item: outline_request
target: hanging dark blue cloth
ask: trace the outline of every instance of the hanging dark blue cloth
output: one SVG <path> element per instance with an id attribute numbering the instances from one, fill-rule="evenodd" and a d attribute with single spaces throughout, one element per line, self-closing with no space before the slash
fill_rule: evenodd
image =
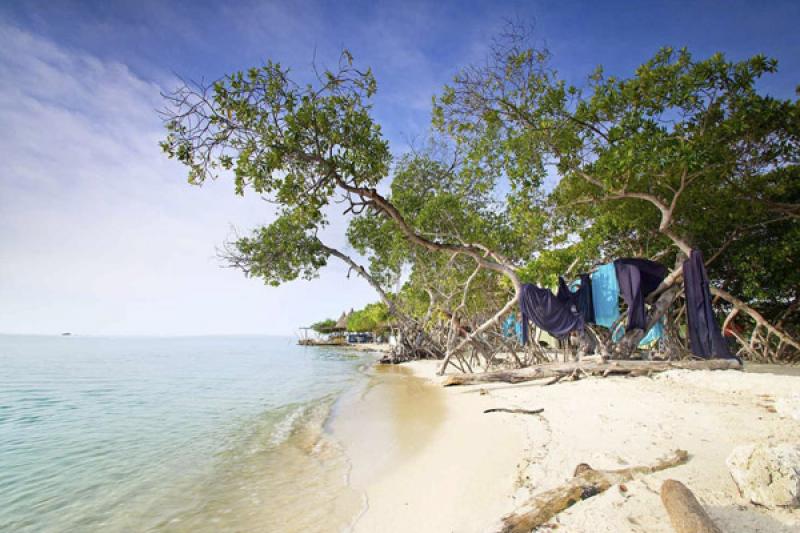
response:
<path id="1" fill-rule="evenodd" d="M 585 274 L 580 274 L 580 286 L 575 292 L 577 308 L 581 313 L 586 323 L 594 324 L 595 322 L 593 296 L 592 295 L 592 284 L 590 274 L 583 273 Z"/>
<path id="2" fill-rule="evenodd" d="M 528 336 L 528 321 L 532 322 L 538 327 L 557 337 L 563 337 L 573 331 L 583 328 L 584 324 L 583 318 L 571 302 L 561 300 L 549 290 L 541 288 L 531 284 L 523 284 L 520 299 L 520 308 L 522 316 L 522 330 L 523 344 L 527 344 Z"/>
<path id="3" fill-rule="evenodd" d="M 559 276 L 558 283 L 557 297 L 560 301 L 570 303 L 576 307 L 583 317 L 586 323 L 595 323 L 594 306 L 592 296 L 592 286 L 589 274 L 581 274 L 578 280 L 569 285 L 566 282 L 563 277 Z"/>
<path id="4" fill-rule="evenodd" d="M 567 303 L 576 304 L 576 298 L 572 291 L 569 288 L 565 280 L 562 276 L 558 276 L 558 286 L 556 296 L 558 300 Z"/>
<path id="5" fill-rule="evenodd" d="M 721 332 L 720 327 L 714 316 L 709 288 L 709 283 L 702 254 L 699 250 L 692 250 L 689 258 L 683 264 L 683 270 L 690 348 L 695 355 L 705 358 L 735 358 L 730 353 Z"/>
<path id="6" fill-rule="evenodd" d="M 668 270 L 662 265 L 650 260 L 635 258 L 623 258 L 615 261 L 614 265 L 621 294 L 628 307 L 628 313 L 627 330 L 636 329 L 646 330 L 647 322 L 647 317 L 645 309 L 645 298 L 659 286 L 666 276 Z"/>

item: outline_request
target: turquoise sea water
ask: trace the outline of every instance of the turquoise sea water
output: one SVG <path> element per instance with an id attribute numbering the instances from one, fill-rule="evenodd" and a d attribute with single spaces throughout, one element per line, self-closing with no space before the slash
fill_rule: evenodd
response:
<path id="1" fill-rule="evenodd" d="M 326 485 L 341 483 L 346 466 L 335 446 L 322 440 L 324 423 L 337 396 L 363 378 L 363 369 L 373 357 L 334 349 L 298 347 L 293 339 L 272 337 L 222 337 L 166 338 L 0 336 L 0 531 L 118 531 L 181 530 L 190 531 L 297 530 L 314 527 L 315 516 L 307 516 L 292 526 L 297 498 L 321 498 L 319 508 L 343 508 L 334 498 L 337 489 Z"/>

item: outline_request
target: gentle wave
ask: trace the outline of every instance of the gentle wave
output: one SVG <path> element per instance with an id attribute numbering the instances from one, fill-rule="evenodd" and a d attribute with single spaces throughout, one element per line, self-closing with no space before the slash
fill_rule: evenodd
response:
<path id="1" fill-rule="evenodd" d="M 304 407 L 297 407 L 289 412 L 289 414 L 278 423 L 272 432 L 269 442 L 273 447 L 281 444 L 287 440 L 294 428 L 297 420 L 301 418 L 306 410 Z"/>
<path id="2" fill-rule="evenodd" d="M 0 531 L 141 531 L 146 530 L 207 531 L 276 530 L 281 520 L 291 527 L 281 531 L 319 530 L 318 524 L 334 524 L 316 513 L 301 513 L 302 498 L 319 498 L 318 508 L 333 513 L 348 506 L 340 501 L 340 493 L 349 498 L 343 485 L 345 463 L 337 444 L 325 435 L 324 425 L 339 394 L 361 379 L 365 356 L 340 351 L 299 348 L 289 339 L 263 338 L 129 339 L 21 337 L 0 336 L 0 507 Z"/>

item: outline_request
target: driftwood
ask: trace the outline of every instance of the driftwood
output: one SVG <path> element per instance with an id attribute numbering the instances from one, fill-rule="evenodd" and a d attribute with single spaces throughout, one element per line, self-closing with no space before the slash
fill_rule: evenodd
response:
<path id="1" fill-rule="evenodd" d="M 722 533 L 721 529 L 716 526 L 691 491 L 685 485 L 678 481 L 669 479 L 663 483 L 660 492 L 662 501 L 666 509 L 673 527 L 676 533 Z"/>
<path id="2" fill-rule="evenodd" d="M 616 470 L 595 470 L 587 465 L 580 465 L 576 470 L 577 475 L 564 484 L 534 496 L 529 502 L 513 513 L 503 517 L 499 531 L 503 533 L 528 533 L 535 528 L 541 526 L 553 517 L 578 502 L 604 492 L 613 485 L 627 482 L 639 477 L 683 464 L 688 461 L 688 453 L 683 450 L 675 450 L 672 454 L 649 466 L 639 466 Z"/>
<path id="3" fill-rule="evenodd" d="M 714 359 L 698 361 L 629 361 L 589 362 L 551 363 L 513 370 L 482 373 L 478 374 L 470 373 L 455 374 L 450 376 L 443 381 L 443 386 L 466 385 L 494 382 L 517 383 L 548 378 L 579 377 L 579 374 L 604 377 L 612 375 L 645 376 L 674 369 L 709 370 L 741 370 L 743 365 L 734 359 Z"/>
<path id="4" fill-rule="evenodd" d="M 483 410 L 484 414 L 488 413 L 501 412 L 519 414 L 525 414 L 534 415 L 542 413 L 545 409 L 541 408 L 533 410 L 519 409 L 495 408 Z"/>

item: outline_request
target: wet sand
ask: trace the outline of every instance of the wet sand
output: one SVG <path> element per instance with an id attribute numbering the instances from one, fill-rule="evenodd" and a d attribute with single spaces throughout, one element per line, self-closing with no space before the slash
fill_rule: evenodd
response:
<path id="1" fill-rule="evenodd" d="M 343 401 L 333 425 L 333 435 L 343 444 L 352 466 L 349 486 L 363 495 L 363 509 L 352 525 L 355 532 L 411 532 L 482 531 L 500 514 L 513 507 L 513 494 L 518 486 L 517 467 L 526 454 L 526 427 L 508 423 L 506 417 L 482 414 L 485 401 L 476 390 L 453 403 L 453 394 L 427 379 L 414 375 L 407 365 L 378 365 L 370 385 L 358 395 Z"/>
<path id="2" fill-rule="evenodd" d="M 332 426 L 334 439 L 342 443 L 351 462 L 350 486 L 362 488 L 384 475 L 386 471 L 407 460 L 428 442 L 440 427 L 445 415 L 444 399 L 440 389 L 423 378 L 415 376 L 409 368 L 396 365 L 376 365 L 371 371 L 371 377 L 365 387 L 340 400 Z"/>

